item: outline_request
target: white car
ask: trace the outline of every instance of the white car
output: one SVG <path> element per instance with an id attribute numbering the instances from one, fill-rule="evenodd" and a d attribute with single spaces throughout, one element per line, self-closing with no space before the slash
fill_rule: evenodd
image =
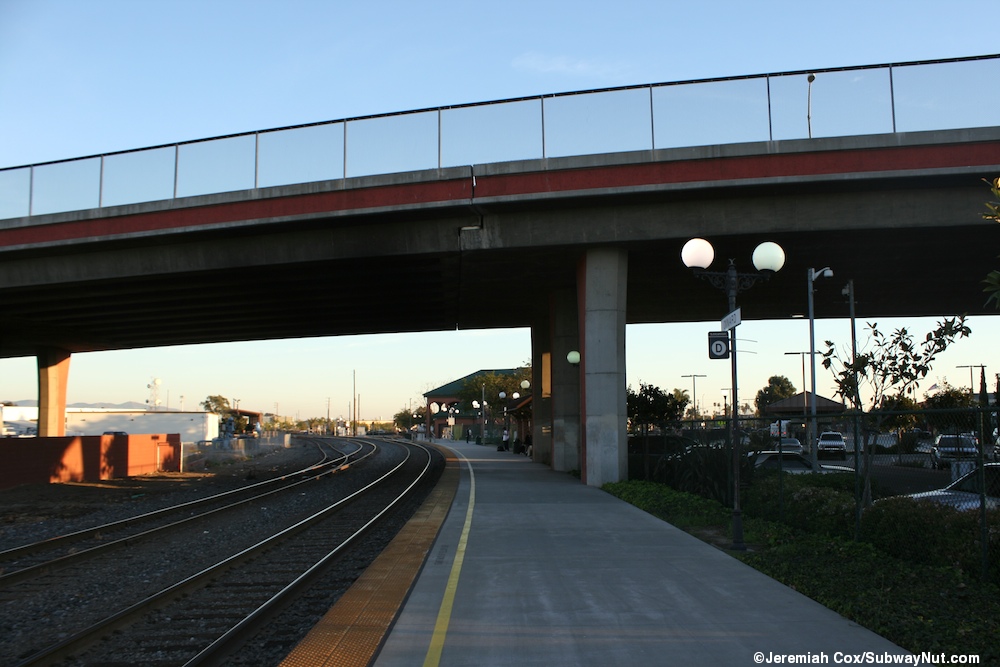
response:
<path id="1" fill-rule="evenodd" d="M 819 457 L 825 454 L 833 456 L 842 460 L 846 460 L 847 454 L 847 449 L 846 442 L 842 434 L 838 432 L 824 432 L 820 434 L 817 444 L 817 453 Z"/>
<path id="2" fill-rule="evenodd" d="M 918 500 L 932 501 L 953 507 L 961 511 L 971 511 L 980 509 L 980 498 L 979 471 L 973 470 L 943 489 L 910 495 L 906 497 Z M 987 509 L 995 509 L 1000 507 L 1000 464 L 993 463 L 984 465 L 984 474 L 986 486 L 985 500 Z"/>

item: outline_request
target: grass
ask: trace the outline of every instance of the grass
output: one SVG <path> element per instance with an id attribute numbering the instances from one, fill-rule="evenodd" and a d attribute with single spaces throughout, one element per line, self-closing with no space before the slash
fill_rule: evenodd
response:
<path id="1" fill-rule="evenodd" d="M 1000 665 L 1000 590 L 993 584 L 982 584 L 976 575 L 954 564 L 945 566 L 922 563 L 889 554 L 866 541 L 856 542 L 841 532 L 846 520 L 839 517 L 816 521 L 816 530 L 811 530 L 800 514 L 793 515 L 791 524 L 775 518 L 773 508 L 758 500 L 754 508 L 753 493 L 748 493 L 744 524 L 745 540 L 751 549 L 744 553 L 730 552 L 735 557 L 913 653 L 978 654 L 982 665 Z M 697 536 L 729 534 L 730 510 L 715 501 L 650 482 L 630 481 L 604 485 L 605 491 Z M 825 479 L 810 491 L 807 476 L 798 476 L 795 491 L 803 502 L 812 502 L 825 509 L 839 507 L 835 480 Z M 726 540 L 711 540 L 718 546 Z"/>

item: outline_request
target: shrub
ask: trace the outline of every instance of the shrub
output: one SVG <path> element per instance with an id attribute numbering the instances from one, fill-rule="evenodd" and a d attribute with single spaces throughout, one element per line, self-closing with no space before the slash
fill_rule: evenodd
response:
<path id="1" fill-rule="evenodd" d="M 793 542 L 796 538 L 795 531 L 785 523 L 744 516 L 744 530 L 745 542 L 752 545 L 754 549 L 776 547 Z"/>
<path id="2" fill-rule="evenodd" d="M 902 560 L 939 567 L 956 567 L 975 576 L 980 576 L 982 568 L 980 516 L 978 511 L 959 511 L 952 507 L 929 501 L 918 501 L 904 497 L 883 499 L 866 510 L 862 516 L 862 539 L 885 553 Z M 994 529 L 988 534 L 991 566 L 990 579 L 1000 582 L 1000 564 L 997 557 L 1000 552 L 1000 534 Z M 1000 510 L 991 510 L 986 517 L 990 526 L 1000 525 Z"/>
<path id="3" fill-rule="evenodd" d="M 730 514 L 728 510 L 718 503 L 708 499 L 675 490 L 662 484 L 643 481 L 629 481 L 604 484 L 603 490 L 651 514 L 682 528 L 697 526 L 728 524 Z"/>
<path id="4" fill-rule="evenodd" d="M 782 522 L 798 530 L 824 535 L 849 537 L 853 536 L 855 508 L 852 475 L 780 475 L 775 471 L 757 471 L 752 484 L 744 495 L 743 507 L 748 516 L 769 521 Z M 841 490 L 850 481 L 851 492 Z"/>
<path id="5" fill-rule="evenodd" d="M 731 500 L 731 488 L 730 474 L 732 453 L 723 447 L 711 445 L 696 445 L 688 447 L 682 452 L 668 453 L 659 458 L 653 471 L 653 480 L 667 485 L 679 491 L 696 494 L 723 504 L 729 504 Z M 749 463 L 745 461 L 741 475 L 749 475 Z"/>
<path id="6" fill-rule="evenodd" d="M 1000 604 L 995 586 L 970 586 L 964 576 L 955 570 L 912 565 L 886 555 L 869 544 L 816 536 L 805 536 L 795 541 L 762 552 L 741 554 L 741 560 L 869 629 L 914 652 L 978 654 L 983 664 L 998 664 L 1000 657 L 995 638 L 1000 630 Z"/>

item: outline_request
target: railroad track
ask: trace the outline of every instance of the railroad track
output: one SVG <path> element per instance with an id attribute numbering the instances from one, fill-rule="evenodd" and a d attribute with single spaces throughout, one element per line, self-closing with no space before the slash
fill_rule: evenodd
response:
<path id="1" fill-rule="evenodd" d="M 374 453 L 374 447 L 370 443 L 356 442 L 339 445 L 319 439 L 309 441 L 318 449 L 319 461 L 309 466 L 274 478 L 203 498 L 178 504 L 110 523 L 103 524 L 57 537 L 0 551 L 0 589 L 74 565 L 111 551 L 135 545 L 140 540 L 153 538 L 214 513 L 222 512 L 257 502 L 274 494 L 287 492 L 320 477 L 336 473 Z"/>
<path id="2" fill-rule="evenodd" d="M 231 655 L 265 624 L 269 632 L 284 632 L 274 618 L 306 590 L 328 608 L 330 595 L 339 595 L 350 583 L 335 570 L 330 574 L 330 564 L 350 554 L 374 526 L 392 514 L 414 489 L 430 483 L 433 455 L 425 448 L 407 444 L 382 443 L 376 456 L 372 445 L 363 465 L 353 468 L 351 475 L 319 479 L 299 496 L 324 499 L 319 509 L 309 502 L 309 514 L 279 528 L 269 523 L 270 535 L 215 558 L 214 562 L 166 584 L 159 578 L 155 589 L 128 605 L 110 605 L 96 621 L 90 614 L 84 627 L 63 628 L 61 641 L 20 651 L 8 665 L 94 665 L 98 664 L 165 665 L 230 664 L 240 659 Z M 126 549 L 127 570 L 136 571 L 143 567 Z M 193 533 L 172 531 L 172 540 L 188 540 Z M 245 664 L 261 664 L 259 653 L 244 660 Z M 351 479 L 360 488 L 331 483 Z M 136 589 L 149 588 L 139 584 L 142 576 L 133 580 Z M 303 621 L 295 617 L 288 623 L 301 625 Z M 249 504 L 261 507 L 259 498 Z M 289 630 L 285 636 L 294 637 L 295 631 Z"/>

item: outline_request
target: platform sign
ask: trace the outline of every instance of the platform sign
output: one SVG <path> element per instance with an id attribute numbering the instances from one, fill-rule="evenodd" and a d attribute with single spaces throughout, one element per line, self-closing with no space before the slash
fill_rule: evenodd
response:
<path id="1" fill-rule="evenodd" d="M 728 331 L 741 323 L 741 308 L 737 308 L 727 315 L 721 320 L 721 324 L 723 331 Z"/>
<path id="2" fill-rule="evenodd" d="M 717 332 L 708 332 L 709 352 L 710 359 L 728 359 L 730 351 L 729 344 L 729 334 L 725 331 L 719 331 Z"/>

